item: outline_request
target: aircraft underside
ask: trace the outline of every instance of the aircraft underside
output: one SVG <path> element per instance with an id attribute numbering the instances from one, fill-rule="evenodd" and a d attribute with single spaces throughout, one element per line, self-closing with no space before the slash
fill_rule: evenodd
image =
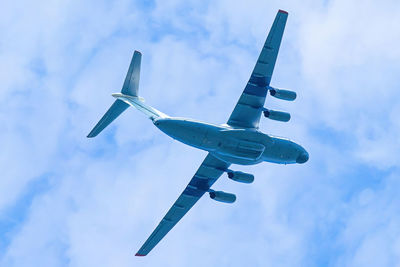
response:
<path id="1" fill-rule="evenodd" d="M 288 15 L 287 11 L 279 10 L 250 77 L 226 124 L 216 125 L 183 118 L 177 118 L 171 117 L 146 104 L 143 98 L 138 95 L 140 73 L 141 53 L 137 51 L 134 52 L 121 92 L 112 94 L 116 99 L 112 105 L 88 135 L 88 138 L 95 137 L 131 105 L 146 115 L 154 124 L 159 129 L 171 137 L 183 143 L 209 152 L 204 160 L 184 190 L 155 229 L 136 254 L 136 256 L 146 256 L 195 204 L 205 193 L 209 193 L 210 198 L 217 201 L 228 203 L 233 203 L 237 199 L 234 194 L 215 190 L 211 188 L 225 172 L 230 180 L 242 183 L 252 183 L 255 175 L 229 169 L 231 164 L 246 165 L 256 164 L 264 161 L 281 164 L 306 163 L 310 157 L 304 148 L 288 139 L 270 136 L 259 131 L 259 125 L 262 115 L 271 120 L 287 122 L 292 118 L 288 112 L 271 110 L 263 107 L 268 94 L 277 99 L 291 101 L 296 100 L 296 92 L 288 90 L 275 88 L 270 85 L 273 72 Z"/>
<path id="2" fill-rule="evenodd" d="M 269 136 L 256 130 L 242 129 L 232 128 L 228 126 L 219 126 L 200 122 L 184 118 L 162 118 L 154 121 L 154 124 L 162 131 L 173 138 L 183 143 L 209 152 L 219 159 L 229 163 L 243 165 L 252 165 L 264 161 L 282 164 L 287 164 L 298 163 L 299 156 L 308 157 L 307 152 L 299 145 L 287 139 Z"/>

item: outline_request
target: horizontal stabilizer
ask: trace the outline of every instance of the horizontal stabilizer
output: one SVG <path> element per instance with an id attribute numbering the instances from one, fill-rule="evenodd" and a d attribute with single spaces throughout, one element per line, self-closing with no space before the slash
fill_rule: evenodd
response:
<path id="1" fill-rule="evenodd" d="M 134 51 L 129 68 L 128 72 L 127 74 L 121 91 L 122 95 L 134 97 L 138 97 L 138 90 L 140 74 L 141 57 L 141 53 L 137 51 Z M 96 136 L 114 120 L 124 111 L 129 107 L 129 104 L 120 99 L 117 99 L 104 115 L 101 119 L 92 130 L 87 137 L 91 138 Z"/>
<path id="2" fill-rule="evenodd" d="M 118 99 L 117 99 L 104 115 L 101 119 L 87 136 L 89 138 L 95 137 L 124 111 L 129 107 L 129 104 L 125 103 L 125 102 Z"/>

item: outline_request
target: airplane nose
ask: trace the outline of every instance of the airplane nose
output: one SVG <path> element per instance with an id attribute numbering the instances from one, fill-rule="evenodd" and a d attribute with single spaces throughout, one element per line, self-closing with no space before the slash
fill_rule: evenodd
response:
<path id="1" fill-rule="evenodd" d="M 308 161 L 309 157 L 309 154 L 305 151 L 303 152 L 297 157 L 296 162 L 302 164 Z"/>

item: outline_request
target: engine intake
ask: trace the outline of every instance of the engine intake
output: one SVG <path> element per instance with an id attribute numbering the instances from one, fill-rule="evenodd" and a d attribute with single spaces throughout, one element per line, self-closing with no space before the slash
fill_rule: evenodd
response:
<path id="1" fill-rule="evenodd" d="M 228 193 L 221 191 L 210 191 L 209 194 L 211 199 L 221 202 L 227 203 L 231 203 L 235 202 L 236 198 L 236 197 L 234 194 Z"/>
<path id="2" fill-rule="evenodd" d="M 235 181 L 243 183 L 252 183 L 254 180 L 254 175 L 238 171 L 228 171 L 227 173 L 229 178 Z"/>
<path id="3" fill-rule="evenodd" d="M 288 122 L 290 120 L 291 116 L 290 114 L 285 112 L 272 110 L 265 109 L 263 112 L 264 116 L 272 120 L 280 121 L 284 122 Z"/>
<path id="4" fill-rule="evenodd" d="M 288 90 L 283 89 L 279 89 L 271 87 L 269 89 L 270 95 L 276 98 L 289 101 L 293 101 L 295 100 L 297 96 L 296 92 Z"/>

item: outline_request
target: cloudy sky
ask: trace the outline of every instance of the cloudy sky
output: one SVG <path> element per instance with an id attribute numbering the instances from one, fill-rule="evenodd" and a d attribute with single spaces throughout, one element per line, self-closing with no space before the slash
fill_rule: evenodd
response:
<path id="1" fill-rule="evenodd" d="M 398 117 L 400 110 L 400 2 L 395 0 L 375 1 L 371 0 L 241 1 L 220 0 L 216 1 L 159 0 L 149 1 L 6 1 L 0 6 L 0 266 L 400 266 L 400 121 Z M 303 145 L 310 152 L 310 161 L 303 165 L 276 165 L 266 163 L 254 166 L 234 166 L 235 169 L 253 173 L 257 179 L 250 185 L 236 183 L 222 176 L 213 188 L 235 193 L 238 199 L 234 205 L 219 203 L 204 197 L 146 258 L 133 256 L 184 188 L 207 153 L 176 142 L 161 133 L 139 112 L 131 108 L 95 139 L 86 139 L 87 134 L 113 101 L 111 93 L 120 91 L 133 51 L 138 50 L 143 53 L 140 86 L 140 93 L 149 104 L 172 116 L 185 116 L 215 123 L 225 123 L 247 81 L 278 9 L 288 10 L 289 18 L 271 85 L 296 90 L 299 96 L 294 103 L 268 98 L 265 106 L 290 112 L 292 116 L 290 123 L 262 120 L 261 131 L 287 137 Z"/>

